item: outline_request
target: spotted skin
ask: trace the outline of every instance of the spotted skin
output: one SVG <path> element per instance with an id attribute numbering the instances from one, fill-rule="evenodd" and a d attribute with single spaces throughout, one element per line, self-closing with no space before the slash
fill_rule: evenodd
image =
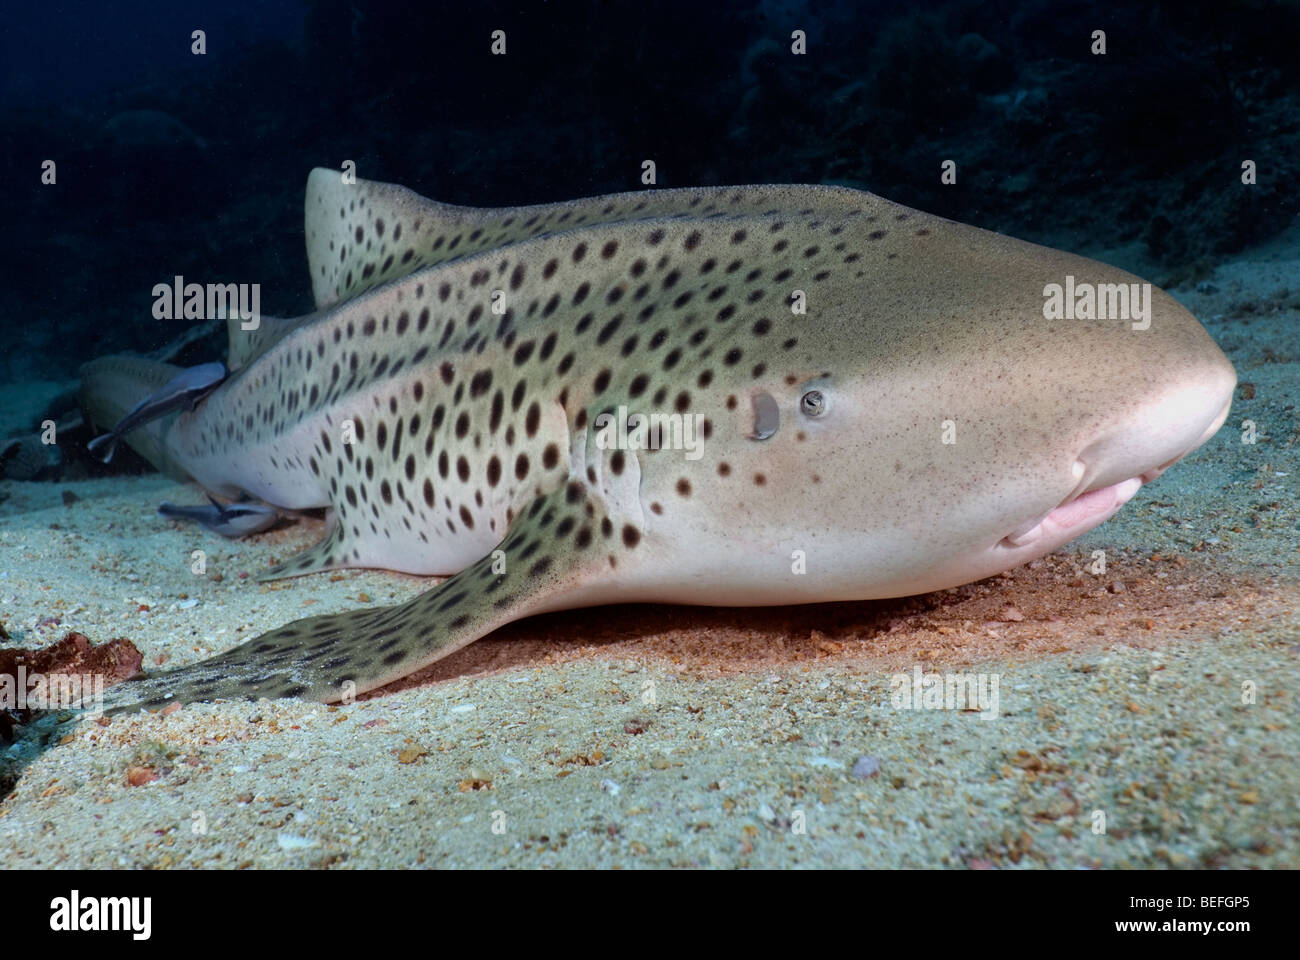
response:
<path id="1" fill-rule="evenodd" d="M 582 533 L 597 528 L 606 517 L 583 483 L 576 481 L 532 503 L 497 549 L 442 584 L 402 605 L 299 619 L 220 655 L 195 665 L 115 687 L 107 692 L 106 709 L 114 712 L 134 706 L 158 707 L 176 700 L 264 697 L 297 697 L 333 701 L 383 685 L 447 655 L 512 620 L 546 609 L 536 598 L 567 595 L 585 579 L 598 574 L 605 563 L 594 538 Z"/>
<path id="2" fill-rule="evenodd" d="M 267 633 L 208 662 L 128 685 L 111 695 L 118 707 L 170 698 L 304 696 L 327 700 L 372 689 L 437 659 L 511 620 L 541 611 L 628 600 L 731 604 L 790 603 L 905 595 L 985 577 L 1055 548 L 1048 540 L 1015 550 L 998 546 L 1009 531 L 1062 502 L 1080 483 L 1069 464 L 1136 422 L 1147 430 L 1138 461 L 1124 451 L 1095 460 L 1083 482 L 1113 482 L 1181 454 L 1218 411 L 1232 369 L 1193 317 L 1155 290 L 1151 328 L 1139 339 L 1126 323 L 1042 321 L 1043 284 L 1066 274 L 1100 283 L 1136 279 L 1103 265 L 927 215 L 857 191 L 834 187 L 770 186 L 641 192 L 537 207 L 485 210 L 438 205 L 404 189 L 315 170 L 307 183 L 306 235 L 317 313 L 270 324 L 250 336 L 230 324 L 233 375 L 194 411 L 180 414 L 141 439 L 144 456 L 221 494 L 247 494 L 283 509 L 328 508 L 332 527 L 322 543 L 266 574 L 285 577 L 340 567 L 373 567 L 454 578 L 401 607 L 311 618 Z M 703 446 L 698 458 L 680 449 L 612 449 L 598 441 L 599 416 L 620 410 L 697 418 Z M 90 373 L 82 393 L 106 415 L 162 374 L 140 361 L 109 357 Z M 1173 395 L 1187 400 L 1186 430 L 1153 419 Z M 940 424 L 956 418 L 963 443 L 940 444 Z M 508 573 L 488 577 L 498 547 Z M 1080 352 L 1106 362 L 1075 363 Z"/>

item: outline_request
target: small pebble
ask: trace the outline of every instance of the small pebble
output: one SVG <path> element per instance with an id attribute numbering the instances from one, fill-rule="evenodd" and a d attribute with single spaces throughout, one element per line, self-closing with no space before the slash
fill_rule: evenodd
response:
<path id="1" fill-rule="evenodd" d="M 158 775 L 156 771 L 150 767 L 140 766 L 132 766 L 127 771 L 127 783 L 131 786 L 142 786 L 158 779 Z"/>
<path id="2" fill-rule="evenodd" d="M 814 756 L 808 760 L 809 766 L 816 768 L 843 769 L 843 763 L 832 758 L 823 756 Z"/>
<path id="3" fill-rule="evenodd" d="M 858 758 L 853 767 L 851 773 L 854 778 L 862 780 L 868 779 L 878 775 L 880 768 L 879 762 L 877 758 L 865 755 Z"/>

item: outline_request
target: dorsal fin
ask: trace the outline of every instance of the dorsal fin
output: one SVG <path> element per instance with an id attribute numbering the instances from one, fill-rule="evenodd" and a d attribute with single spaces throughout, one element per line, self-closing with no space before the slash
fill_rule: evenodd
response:
<path id="1" fill-rule="evenodd" d="M 805 215 L 841 213 L 887 202 L 862 192 L 841 187 L 768 185 L 636 191 L 552 204 L 502 208 L 480 208 L 448 205 L 427 199 L 404 187 L 364 180 L 344 184 L 340 171 L 315 168 L 308 177 L 305 206 L 305 232 L 313 292 L 318 310 L 348 300 L 375 286 L 425 267 L 486 249 L 502 247 L 545 234 L 561 232 L 604 223 L 680 216 L 719 217 L 770 211 Z"/>
<path id="2" fill-rule="evenodd" d="M 314 313 L 294 318 L 280 318 L 261 315 L 257 329 L 244 331 L 243 322 L 237 313 L 226 318 L 228 341 L 227 368 L 232 372 L 247 366 L 295 330 L 317 319 L 318 315 Z"/>

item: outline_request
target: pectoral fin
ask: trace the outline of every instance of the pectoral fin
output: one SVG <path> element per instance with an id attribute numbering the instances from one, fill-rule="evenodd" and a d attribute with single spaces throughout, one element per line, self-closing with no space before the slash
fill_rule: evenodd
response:
<path id="1" fill-rule="evenodd" d="M 518 516 L 498 549 L 442 584 L 399 606 L 303 618 L 249 641 L 211 660 L 119 685 L 106 692 L 106 709 L 113 711 L 180 701 L 199 701 L 220 698 L 300 697 L 332 702 L 379 687 L 442 658 L 503 625 L 530 614 L 565 607 L 570 596 L 610 570 L 607 555 L 598 547 L 605 513 L 583 483 L 573 481 L 565 488 L 536 500 Z"/>
<path id="2" fill-rule="evenodd" d="M 347 566 L 346 557 L 342 555 L 341 540 L 341 529 L 335 517 L 333 525 L 322 539 L 312 547 L 282 563 L 273 566 L 256 576 L 259 582 L 298 576 Z"/>

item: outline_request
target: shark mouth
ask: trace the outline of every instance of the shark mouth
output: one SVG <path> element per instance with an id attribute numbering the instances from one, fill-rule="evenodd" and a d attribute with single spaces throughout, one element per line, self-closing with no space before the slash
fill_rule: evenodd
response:
<path id="1" fill-rule="evenodd" d="M 1007 549 L 1021 549 L 1037 540 L 1050 539 L 1061 543 L 1072 540 L 1109 519 L 1138 492 L 1143 484 L 1148 484 L 1216 434 L 1226 419 L 1233 402 L 1230 398 L 1197 441 L 1173 459 L 1114 484 L 1078 493 L 1071 493 L 1061 505 L 1002 538 L 997 545 Z M 1082 460 L 1075 460 L 1074 475 L 1082 487 L 1088 469 Z"/>
<path id="2" fill-rule="evenodd" d="M 1141 487 L 1147 474 L 1104 487 L 1088 491 L 1068 500 L 1042 517 L 1004 538 L 1000 544 L 1005 547 L 1020 548 L 1044 537 L 1055 539 L 1063 537 L 1070 538 L 1095 526 L 1107 519 L 1132 498 Z"/>
<path id="3" fill-rule="evenodd" d="M 1164 463 L 1118 483 L 1077 493 L 1073 492 L 1059 506 L 1003 538 L 998 545 L 1008 549 L 1021 549 L 1045 537 L 1063 543 L 1101 524 L 1128 502 L 1144 484 L 1154 481 L 1170 467 L 1215 435 L 1226 419 L 1230 408 L 1230 399 L 1197 441 L 1177 456 Z M 1076 479 L 1082 480 L 1087 471 L 1083 461 L 1075 461 L 1074 472 Z"/>
<path id="4" fill-rule="evenodd" d="M 1046 536 L 1067 541 L 1093 528 L 1110 517 L 1129 501 L 1145 483 L 1150 483 L 1184 457 L 1185 453 L 1159 466 L 1121 482 L 1071 495 L 1060 505 L 1045 515 L 1003 538 L 1000 545 L 1009 548 L 1020 548 Z M 1075 469 L 1082 473 L 1082 463 Z"/>

